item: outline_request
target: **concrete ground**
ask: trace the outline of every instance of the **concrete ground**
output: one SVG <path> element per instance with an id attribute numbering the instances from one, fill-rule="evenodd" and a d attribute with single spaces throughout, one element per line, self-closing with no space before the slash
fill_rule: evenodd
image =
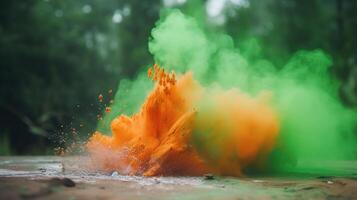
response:
<path id="1" fill-rule="evenodd" d="M 87 158 L 83 157 L 66 157 L 68 158 L 39 156 L 37 157 L 0 157 L 0 199 L 63 199 L 67 200 L 84 199 L 151 199 L 155 200 L 166 199 L 176 199 L 180 200 L 191 199 L 230 199 L 234 200 L 243 199 L 357 199 L 357 179 L 354 172 L 355 167 L 345 167 L 348 169 L 354 169 L 349 171 L 350 175 L 346 175 L 338 177 L 316 175 L 300 176 L 268 177 L 246 177 L 242 178 L 222 177 L 151 177 L 123 176 L 116 173 L 102 173 L 89 170 L 83 166 Z M 348 165 L 352 165 L 357 164 L 349 162 Z"/>

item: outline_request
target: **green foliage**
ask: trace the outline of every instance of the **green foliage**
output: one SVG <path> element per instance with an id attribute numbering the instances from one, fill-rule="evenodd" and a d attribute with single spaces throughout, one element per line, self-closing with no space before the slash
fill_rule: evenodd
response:
<path id="1" fill-rule="evenodd" d="M 0 134 L 0 155 L 11 155 L 11 150 L 8 134 L 7 132 L 2 132 L 4 133 Z"/>
<path id="2" fill-rule="evenodd" d="M 5 1 L 0 4 L 1 9 L 0 46 L 1 65 L 0 70 L 0 109 L 3 114 L 1 120 L 1 129 L 8 128 L 15 153 L 24 154 L 31 150 L 33 145 L 40 144 L 39 148 L 45 149 L 49 144 L 47 137 L 57 142 L 71 132 L 71 128 L 76 128 L 82 136 L 88 135 L 95 130 L 97 121 L 96 115 L 101 113 L 102 106 L 97 101 L 97 96 L 101 93 L 110 89 L 114 89 L 122 77 L 135 74 L 137 67 L 141 67 L 135 61 L 147 64 L 150 60 L 141 53 L 136 55 L 127 61 L 125 55 L 133 55 L 133 49 L 142 52 L 147 52 L 145 48 L 147 33 L 155 20 L 155 14 L 152 14 L 152 24 L 147 23 L 147 18 L 138 18 L 146 12 L 151 13 L 151 9 L 146 9 L 151 5 L 141 6 L 138 1 L 109 1 L 105 3 L 96 0 L 88 1 L 71 1 L 33 0 L 24 2 Z M 128 71 L 126 66 L 131 66 L 132 70 Z M 141 26 L 136 22 L 141 19 Z M 138 36 L 142 42 L 138 43 Z M 114 21 L 114 15 L 118 16 Z M 130 30 L 127 26 L 133 26 Z"/>

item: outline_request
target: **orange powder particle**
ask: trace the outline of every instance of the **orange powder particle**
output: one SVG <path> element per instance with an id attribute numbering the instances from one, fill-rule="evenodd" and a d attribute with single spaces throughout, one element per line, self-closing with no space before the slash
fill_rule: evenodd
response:
<path id="1" fill-rule="evenodd" d="M 157 82 L 155 87 L 142 106 L 140 112 L 130 117 L 121 115 L 114 119 L 111 124 L 112 136 L 106 136 L 98 132 L 94 133 L 87 143 L 87 148 L 96 167 L 103 170 L 115 170 L 123 174 L 152 176 L 165 175 L 187 175 L 191 176 L 202 175 L 206 173 L 213 173 L 227 175 L 241 175 L 242 168 L 259 163 L 272 150 L 278 131 L 278 123 L 274 112 L 267 105 L 265 101 L 247 96 L 236 91 L 210 91 L 202 87 L 193 78 L 192 73 L 186 73 L 177 80 L 174 72 L 168 73 L 155 64 L 148 72 L 148 77 Z M 205 148 L 216 149 L 219 153 L 213 158 Z M 197 136 L 204 147 L 197 148 L 193 141 Z M 200 105 L 209 104 L 208 109 Z"/>
<path id="2" fill-rule="evenodd" d="M 102 94 L 99 94 L 98 98 L 99 102 L 102 102 L 104 97 L 103 96 Z"/>
<path id="3" fill-rule="evenodd" d="M 106 114 L 107 113 L 111 112 L 111 108 L 110 107 L 106 107 L 105 110 Z"/>

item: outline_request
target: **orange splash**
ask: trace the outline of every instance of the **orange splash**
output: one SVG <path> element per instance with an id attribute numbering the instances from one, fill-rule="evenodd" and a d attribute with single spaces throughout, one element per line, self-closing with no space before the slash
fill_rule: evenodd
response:
<path id="1" fill-rule="evenodd" d="M 183 75 L 177 79 L 174 72 L 168 73 L 155 64 L 148 72 L 148 76 L 157 84 L 142 106 L 140 112 L 130 117 L 121 115 L 114 119 L 111 124 L 112 136 L 106 136 L 98 132 L 94 133 L 86 145 L 96 167 L 105 170 L 115 170 L 123 174 L 152 176 L 185 175 L 193 176 L 211 173 L 226 175 L 241 175 L 244 168 L 254 165 L 260 165 L 274 146 L 274 142 L 279 130 L 279 125 L 276 115 L 268 105 L 267 95 L 262 95 L 254 99 L 236 90 L 225 91 L 218 89 L 204 88 L 195 80 L 190 72 Z"/>

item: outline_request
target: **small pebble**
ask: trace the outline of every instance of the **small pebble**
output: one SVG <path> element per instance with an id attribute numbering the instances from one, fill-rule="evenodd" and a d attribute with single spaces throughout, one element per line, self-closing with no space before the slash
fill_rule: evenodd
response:
<path id="1" fill-rule="evenodd" d="M 213 174 L 205 174 L 204 177 L 205 180 L 214 180 L 214 178 Z"/>
<path id="2" fill-rule="evenodd" d="M 118 176 L 120 174 L 116 171 L 115 171 L 113 172 L 112 172 L 111 176 L 114 177 Z"/>
<path id="3" fill-rule="evenodd" d="M 76 185 L 74 181 L 68 178 L 63 178 L 62 181 L 63 185 L 67 187 L 75 187 L 75 185 Z"/>
<path id="4" fill-rule="evenodd" d="M 62 179 L 55 177 L 57 178 L 54 178 L 50 179 L 50 184 L 53 186 L 58 186 L 62 185 L 66 187 L 74 187 L 76 185 L 74 181 L 68 178 L 64 178 Z"/>
<path id="5" fill-rule="evenodd" d="M 43 173 L 47 171 L 46 170 L 45 168 L 39 168 L 39 171 Z"/>

